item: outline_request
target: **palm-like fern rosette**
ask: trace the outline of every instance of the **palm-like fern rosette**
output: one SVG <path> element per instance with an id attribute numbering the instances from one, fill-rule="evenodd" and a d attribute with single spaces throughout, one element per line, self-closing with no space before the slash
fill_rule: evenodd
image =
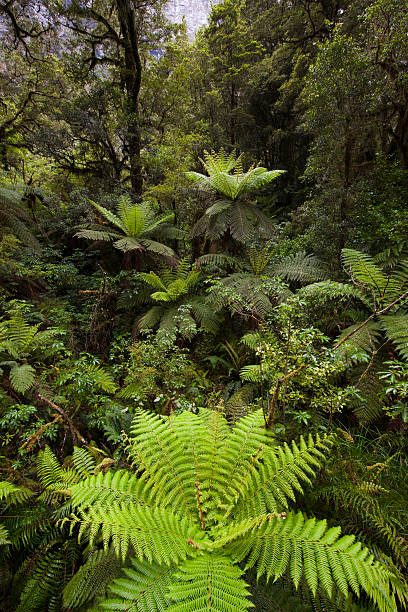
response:
<path id="1" fill-rule="evenodd" d="M 149 202 L 145 202 L 132 204 L 128 197 L 122 196 L 119 200 L 117 214 L 94 202 L 90 202 L 94 207 L 113 227 L 107 229 L 105 225 L 94 225 L 89 229 L 82 229 L 76 233 L 77 237 L 98 241 L 104 241 L 113 242 L 114 247 L 124 252 L 133 251 L 148 251 L 166 257 L 175 258 L 174 252 L 170 247 L 152 238 L 160 237 L 172 239 L 181 237 L 181 231 L 169 223 L 174 219 L 174 214 L 158 215 Z"/>
<path id="2" fill-rule="evenodd" d="M 328 528 L 326 521 L 306 518 L 303 514 L 290 511 L 289 507 L 305 484 L 310 484 L 333 441 L 332 437 L 301 439 L 299 445 L 278 447 L 265 427 L 262 411 L 243 417 L 232 430 L 219 411 L 200 410 L 199 415 L 186 412 L 170 418 L 163 418 L 140 410 L 135 418 L 129 443 L 129 453 L 137 474 L 121 471 L 95 475 L 69 488 L 71 504 L 78 509 L 70 520 L 72 527 L 79 526 L 80 537 L 86 534 L 91 543 L 102 540 L 106 549 L 112 547 L 124 561 L 129 553 L 133 555 L 133 567 L 125 570 L 126 577 L 115 581 L 111 589 L 112 597 L 99 603 L 99 610 L 168 610 L 172 612 L 243 612 L 252 606 L 248 586 L 242 578 L 244 563 L 246 568 L 256 567 L 257 576 L 276 579 L 289 574 L 296 587 L 303 581 L 314 594 L 321 587 L 330 598 L 336 592 L 347 598 L 350 591 L 358 598 L 363 592 L 383 612 L 396 612 L 398 599 L 404 600 L 405 584 L 350 535 L 340 537 L 340 527 Z"/>
<path id="3" fill-rule="evenodd" d="M 222 149 L 219 153 L 205 152 L 203 164 L 209 176 L 195 172 L 187 172 L 186 176 L 198 187 L 214 192 L 223 197 L 209 207 L 193 229 L 194 235 L 205 234 L 213 238 L 220 238 L 227 230 L 235 240 L 245 242 L 254 236 L 254 231 L 258 235 L 269 235 L 273 229 L 272 221 L 252 202 L 248 201 L 248 196 L 275 179 L 285 171 L 275 170 L 269 171 L 265 168 L 256 166 L 244 172 L 242 165 L 242 156 L 236 156 L 235 151 L 228 155 Z"/>
<path id="4" fill-rule="evenodd" d="M 187 259 L 182 259 L 176 267 L 163 269 L 159 275 L 154 272 L 140 274 L 148 285 L 156 290 L 149 296 L 155 303 L 138 321 L 138 329 L 151 329 L 158 325 L 159 336 L 175 338 L 178 332 L 184 338 L 191 339 L 198 330 L 197 325 L 209 333 L 217 332 L 219 322 L 213 308 L 205 297 L 196 293 L 201 277 L 201 272 L 190 265 Z"/>

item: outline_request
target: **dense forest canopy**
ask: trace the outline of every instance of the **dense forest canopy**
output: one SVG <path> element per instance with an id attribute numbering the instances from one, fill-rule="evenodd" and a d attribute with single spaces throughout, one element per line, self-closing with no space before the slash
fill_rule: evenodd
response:
<path id="1" fill-rule="evenodd" d="M 400 612 L 408 603 L 408 9 L 405 0 L 224 0 L 213 5 L 207 22 L 193 38 L 185 23 L 170 23 L 167 0 L 0 0 L 0 608 L 18 612 L 124 611 L 217 612 L 273 611 Z"/>

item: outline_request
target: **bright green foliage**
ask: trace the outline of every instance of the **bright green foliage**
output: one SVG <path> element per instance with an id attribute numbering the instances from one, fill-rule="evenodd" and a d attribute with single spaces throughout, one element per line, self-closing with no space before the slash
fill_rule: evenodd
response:
<path id="1" fill-rule="evenodd" d="M 265 428 L 262 410 L 242 418 L 232 430 L 219 411 L 200 410 L 198 414 L 186 412 L 167 419 L 138 410 L 132 429 L 128 450 L 138 475 L 127 478 L 121 473 L 89 478 L 80 484 L 69 486 L 71 500 L 76 507 L 75 515 L 70 518 L 72 528 L 79 524 L 79 538 L 87 534 L 92 542 L 103 541 L 106 551 L 112 543 L 118 557 L 125 559 L 131 547 L 138 560 L 124 581 L 113 583 L 114 598 L 104 602 L 101 609 L 168 609 L 174 612 L 200 610 L 239 612 L 250 607 L 247 587 L 234 564 L 245 560 L 247 567 L 256 566 L 258 574 L 277 579 L 288 571 L 296 586 L 303 580 L 314 595 L 319 585 L 330 598 L 334 585 L 347 597 L 351 589 L 358 598 L 364 591 L 382 612 L 396 612 L 396 597 L 404 599 L 405 584 L 352 536 L 340 536 L 340 528 L 327 528 L 326 521 L 306 518 L 302 513 L 286 512 L 306 483 L 310 485 L 333 441 L 331 437 L 301 439 L 299 445 L 277 447 L 274 438 Z M 142 587 L 156 579 L 158 588 L 156 593 Z M 153 565 L 150 572 L 145 567 L 146 560 Z"/>
<path id="2" fill-rule="evenodd" d="M 99 608 L 103 610 L 127 610 L 132 609 L 138 612 L 159 612 L 164 609 L 166 602 L 166 592 L 171 580 L 174 570 L 174 566 L 161 566 L 154 562 L 149 563 L 132 557 L 131 562 L 133 567 L 124 569 L 124 573 L 126 577 L 115 580 L 110 589 L 112 595 L 117 595 L 118 599 L 110 599 L 100 604 Z M 124 597 L 132 602 L 124 601 Z"/>
<path id="3" fill-rule="evenodd" d="M 63 591 L 63 606 L 69 609 L 75 609 L 80 607 L 85 603 L 91 601 L 97 594 L 101 592 L 103 585 L 105 585 L 118 575 L 121 565 L 113 550 L 99 550 L 95 549 L 90 551 L 86 560 L 76 573 L 66 585 Z"/>
<path id="4" fill-rule="evenodd" d="M 243 612 L 254 605 L 248 599 L 250 592 L 240 576 L 244 573 L 234 565 L 228 556 L 206 553 L 200 556 L 187 561 L 180 568 L 172 577 L 172 581 L 170 585 L 168 598 L 173 602 L 166 608 L 171 612 Z"/>
<path id="5" fill-rule="evenodd" d="M 35 493 L 31 490 L 26 487 L 18 487 L 7 481 L 2 481 L 0 484 L 0 501 L 4 501 L 9 505 L 13 505 L 23 503 L 27 500 Z"/>
<path id="6" fill-rule="evenodd" d="M 201 275 L 200 271 L 191 267 L 187 260 L 182 260 L 177 267 L 166 269 L 159 275 L 153 272 L 142 274 L 144 281 L 151 286 L 159 290 L 152 293 L 150 297 L 159 304 L 151 307 L 137 322 L 138 329 L 150 329 L 159 324 L 158 337 L 171 342 L 178 334 L 188 339 L 192 338 L 198 331 L 197 323 L 203 330 L 214 334 L 218 328 L 218 320 L 213 308 L 203 296 L 196 294 Z"/>
<path id="7" fill-rule="evenodd" d="M 0 372 L 2 366 L 9 368 L 9 376 L 12 387 L 19 393 L 25 393 L 33 386 L 36 372 L 34 367 L 30 364 L 25 362 L 28 357 L 35 359 L 35 356 L 41 352 L 42 359 L 53 354 L 59 350 L 53 344 L 53 339 L 57 331 L 55 328 L 50 328 L 43 331 L 39 331 L 39 325 L 30 325 L 22 317 L 14 317 L 6 321 L 0 322 Z"/>
<path id="8" fill-rule="evenodd" d="M 222 149 L 218 154 L 214 152 L 206 154 L 204 164 L 209 176 L 194 172 L 187 172 L 188 178 L 199 187 L 216 193 L 226 198 L 217 201 L 207 209 L 204 215 L 197 223 L 193 229 L 193 234 L 198 235 L 204 233 L 213 238 L 219 238 L 228 230 L 233 238 L 241 242 L 247 242 L 254 234 L 271 233 L 272 225 L 269 219 L 252 203 L 247 200 L 248 196 L 275 179 L 285 171 L 278 170 L 269 171 L 262 167 L 252 167 L 245 173 L 242 168 L 241 157 L 237 157 L 234 151 L 228 158 Z"/>
<path id="9" fill-rule="evenodd" d="M 222 149 L 218 154 L 214 151 L 210 154 L 206 151 L 205 160 L 202 162 L 209 176 L 206 176 L 196 172 L 188 172 L 187 175 L 190 180 L 201 187 L 210 189 L 225 196 L 228 199 L 236 200 L 241 196 L 258 190 L 265 185 L 272 181 L 285 171 L 279 170 L 267 171 L 267 169 L 258 166 L 252 167 L 246 172 L 243 171 L 242 162 L 242 156 L 237 157 L 234 152 L 227 157 Z M 208 209 L 207 214 L 217 214 L 214 212 L 212 213 Z"/>
<path id="10" fill-rule="evenodd" d="M 336 376 L 344 372 L 346 365 L 336 354 L 326 349 L 324 355 L 321 354 L 324 346 L 330 340 L 318 329 L 304 327 L 302 319 L 302 303 L 298 297 L 293 297 L 276 307 L 270 320 L 271 325 L 262 329 L 256 333 L 250 333 L 243 336 L 242 342 L 251 349 L 257 362 L 243 367 L 240 374 L 243 381 L 265 385 L 270 399 L 279 378 L 300 368 L 298 373 L 287 381 L 279 390 L 276 419 L 284 419 L 286 412 L 293 413 L 300 411 L 322 410 L 332 415 L 341 410 L 345 403 L 345 391 L 335 384 Z"/>
<path id="11" fill-rule="evenodd" d="M 384 368 L 384 360 L 389 359 L 389 348 L 394 347 L 404 359 L 408 357 L 408 339 L 407 330 L 408 316 L 406 312 L 407 298 L 400 300 L 408 289 L 408 264 L 403 260 L 388 266 L 380 263 L 373 257 L 352 249 L 343 249 L 342 254 L 345 269 L 350 274 L 353 284 L 348 285 L 331 281 L 313 284 L 301 290 L 300 294 L 310 303 L 319 301 L 321 305 L 335 301 L 336 307 L 342 297 L 345 304 L 356 303 L 357 307 L 342 313 L 342 320 L 354 320 L 353 324 L 347 325 L 335 340 L 335 345 L 347 338 L 339 349 L 339 354 L 353 366 L 352 381 L 357 389 L 357 395 L 349 401 L 356 415 L 361 422 L 371 422 L 383 414 L 382 386 L 379 374 Z M 361 327 L 360 326 L 369 316 L 377 312 L 381 312 Z M 397 303 L 383 315 L 381 311 L 395 302 Z"/>
<path id="12" fill-rule="evenodd" d="M 24 554 L 20 560 L 19 577 L 11 592 L 18 603 L 17 610 L 29 612 L 59 612 L 62 608 L 61 596 L 63 591 L 64 605 L 75 608 L 93 599 L 96 594 L 103 593 L 106 583 L 118 575 L 121 565 L 113 551 L 95 550 L 91 551 L 84 546 L 80 547 L 75 538 L 70 536 L 67 528 L 60 529 L 57 525 L 57 521 L 70 513 L 71 505 L 67 499 L 67 487 L 76 484 L 97 471 L 101 461 L 95 458 L 99 456 L 83 448 L 75 448 L 68 465 L 61 465 L 50 448 L 46 447 L 37 457 L 37 473 L 38 479 L 33 490 L 7 482 L 0 483 L 0 504 L 7 509 L 0 534 L 8 554 L 15 556 Z M 10 513 L 10 505 L 18 506 L 14 511 Z"/>
<path id="13" fill-rule="evenodd" d="M 180 237 L 180 232 L 168 223 L 175 217 L 171 214 L 158 216 L 149 202 L 132 204 L 129 198 L 122 196 L 119 201 L 116 215 L 101 205 L 91 202 L 94 207 L 114 228 L 107 230 L 104 225 L 96 225 L 89 229 L 81 229 L 75 236 L 92 240 L 113 242 L 114 247 L 124 252 L 133 251 L 148 251 L 166 257 L 174 258 L 174 251 L 169 247 L 153 239 L 156 235 L 171 238 Z"/>
<path id="14" fill-rule="evenodd" d="M 152 272 L 148 274 L 142 273 L 141 275 L 145 282 L 154 288 L 159 290 L 151 294 L 151 298 L 155 301 L 162 302 L 171 302 L 188 293 L 193 290 L 198 283 L 200 276 L 200 270 L 191 269 L 187 260 L 181 260 L 177 267 L 165 269 L 159 277 L 156 273 Z"/>

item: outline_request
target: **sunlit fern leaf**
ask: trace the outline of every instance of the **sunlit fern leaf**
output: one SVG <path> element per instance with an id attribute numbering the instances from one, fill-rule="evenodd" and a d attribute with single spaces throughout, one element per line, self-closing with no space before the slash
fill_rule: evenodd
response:
<path id="1" fill-rule="evenodd" d="M 169 587 L 168 598 L 174 602 L 167 607 L 169 612 L 244 612 L 254 604 L 249 600 L 250 592 L 248 586 L 242 578 L 243 572 L 224 554 L 204 554 L 198 557 L 186 561 L 180 565 Z"/>
<path id="2" fill-rule="evenodd" d="M 6 505 L 14 505 L 23 503 L 33 496 L 34 492 L 26 487 L 22 486 L 17 486 L 7 481 L 0 481 L 0 501 L 5 502 Z"/>
<path id="3" fill-rule="evenodd" d="M 267 579 L 278 579 L 288 570 L 295 585 L 299 585 L 303 576 L 314 596 L 320 583 L 330 598 L 335 584 L 344 596 L 348 597 L 350 590 L 358 597 L 363 590 L 379 607 L 382 611 L 396 609 L 395 599 L 387 594 L 390 581 L 393 577 L 392 573 L 374 559 L 369 550 L 356 541 L 354 536 L 344 536 L 340 538 L 340 528 L 336 527 L 328 529 L 326 520 L 306 519 L 302 513 L 288 513 L 286 518 L 272 515 L 247 520 L 229 532 L 227 528 L 219 542 L 230 556 L 238 561 L 248 558 L 245 566 L 250 568 L 256 565 L 258 578 L 265 574 Z M 237 539 L 237 531 L 242 536 Z"/>
<path id="4" fill-rule="evenodd" d="M 256 191 L 267 184 L 286 172 L 283 170 L 275 170 L 269 171 L 265 168 L 259 166 L 249 170 L 246 173 L 239 175 L 239 186 L 235 197 L 239 197 L 241 194 Z"/>
<path id="5" fill-rule="evenodd" d="M 367 254 L 353 249 L 342 249 L 342 259 L 345 266 L 349 268 L 354 278 L 358 281 L 372 288 L 376 288 L 379 290 L 387 284 L 387 277 L 375 263 L 373 258 Z"/>
<path id="6" fill-rule="evenodd" d="M 180 447 L 180 441 L 175 432 L 169 428 L 169 423 L 158 416 L 138 410 L 131 429 L 132 441 L 129 450 L 134 461 L 144 466 L 145 472 L 141 479 L 148 482 L 149 503 L 161 503 L 165 502 L 173 508 L 189 516 L 195 512 L 196 502 L 195 495 L 193 466 L 180 462 L 180 455 L 183 451 Z"/>
<path id="7" fill-rule="evenodd" d="M 109 583 L 121 573 L 122 564 L 115 554 L 113 550 L 92 550 L 89 554 L 85 562 L 64 587 L 62 597 L 62 602 L 64 607 L 70 609 L 76 609 L 91 601 L 97 594 L 104 594 Z"/>
<path id="8" fill-rule="evenodd" d="M 123 570 L 125 577 L 116 579 L 110 586 L 110 592 L 108 598 L 99 605 L 98 609 L 103 610 L 122 611 L 126 610 L 136 612 L 161 612 L 167 608 L 168 604 L 167 590 L 171 582 L 174 571 L 174 566 L 161 566 L 154 562 L 149 563 L 133 558 L 131 560 L 132 566 Z"/>
<path id="9" fill-rule="evenodd" d="M 17 345 L 19 352 L 27 349 L 35 337 L 38 331 L 39 325 L 31 325 L 22 318 L 20 317 L 13 317 L 5 322 L 7 328 L 7 339 L 13 344 Z"/>
<path id="10" fill-rule="evenodd" d="M 89 476 L 76 484 L 70 487 L 70 500 L 73 506 L 82 509 L 95 505 L 103 505 L 108 506 L 114 503 L 144 505 L 149 501 L 149 496 L 145 494 L 143 480 L 141 480 L 134 474 L 125 470 L 119 470 L 117 471 L 108 471 L 105 475 L 101 472 L 95 475 Z"/>
<path id="11" fill-rule="evenodd" d="M 17 364 L 10 369 L 10 381 L 12 385 L 13 389 L 20 393 L 24 393 L 31 388 L 34 383 L 35 377 L 35 371 L 33 367 L 29 364 Z"/>
<path id="12" fill-rule="evenodd" d="M 220 172 L 230 172 L 237 169 L 242 171 L 242 154 L 237 156 L 235 148 L 229 155 L 222 147 L 217 153 L 213 149 L 210 154 L 206 149 L 204 152 L 204 160 L 200 160 L 203 164 L 208 174 L 211 175 Z"/>
<path id="13" fill-rule="evenodd" d="M 87 476 L 95 472 L 96 463 L 94 458 L 89 451 L 83 448 L 75 447 L 74 448 L 72 459 L 75 470 L 82 476 Z"/>
<path id="14" fill-rule="evenodd" d="M 277 512 L 283 508 L 288 508 L 290 503 L 296 500 L 295 493 L 303 493 L 303 486 L 311 483 L 334 442 L 332 437 L 321 438 L 317 435 L 315 441 L 310 435 L 307 443 L 302 436 L 298 445 L 293 440 L 290 448 L 286 443 L 274 449 L 269 448 L 264 444 L 259 446 L 252 456 L 243 475 L 239 475 L 236 480 L 232 480 L 222 496 L 227 516 L 233 512 L 236 517 L 242 518 L 269 512 Z"/>
<path id="15" fill-rule="evenodd" d="M 105 229 L 103 225 L 96 226 L 92 224 L 76 233 L 77 237 L 95 240 L 114 241 L 114 247 L 124 252 L 135 250 L 142 251 L 149 251 L 171 259 L 175 261 L 174 251 L 169 247 L 153 239 L 156 232 L 161 234 L 162 238 L 169 237 L 169 232 L 175 235 L 169 223 L 174 217 L 174 213 L 158 215 L 150 202 L 145 202 L 132 204 L 129 198 L 123 196 L 118 200 L 117 215 L 95 202 L 90 202 L 101 215 L 115 227 L 113 231 L 109 228 Z"/>
<path id="16" fill-rule="evenodd" d="M 392 341 L 400 354 L 404 359 L 408 359 L 408 314 L 394 314 L 392 315 L 385 315 L 381 317 L 381 325 L 385 332 L 388 339 Z"/>
<path id="17" fill-rule="evenodd" d="M 300 252 L 286 257 L 278 263 L 272 266 L 272 273 L 278 276 L 281 276 L 287 280 L 305 283 L 311 283 L 327 278 L 327 274 L 324 269 L 323 265 L 316 256 L 308 254 L 304 252 Z"/>
<path id="18" fill-rule="evenodd" d="M 273 441 L 261 426 L 262 413 L 252 415 L 238 423 L 236 433 L 232 432 L 219 407 L 215 411 L 203 410 L 196 415 L 184 413 L 166 418 L 139 410 L 130 438 L 129 450 L 145 499 L 154 506 L 116 501 L 77 509 L 70 521 L 73 530 L 78 527 L 79 537 L 86 536 L 91 544 L 102 541 L 106 550 L 113 544 L 116 555 L 125 560 L 131 546 L 138 559 L 169 567 L 176 563 L 180 576 L 170 589 L 174 598 L 172 606 L 187 607 L 195 612 L 208 604 L 208 599 L 201 600 L 201 582 L 199 566 L 207 559 L 203 572 L 207 577 L 220 558 L 228 557 L 228 563 L 246 562 L 248 566 L 256 565 L 258 574 L 275 579 L 289 572 L 296 586 L 303 579 L 313 594 L 317 594 L 319 585 L 330 595 L 336 586 L 346 598 L 351 590 L 357 596 L 365 591 L 381 612 L 397 612 L 396 596 L 404 602 L 407 590 L 403 580 L 388 564 L 379 562 L 352 536 L 339 537 L 339 528 L 327 529 L 326 522 L 306 518 L 300 514 L 282 512 L 316 475 L 333 441 L 332 437 L 302 440 L 297 444 L 275 447 Z M 211 595 L 217 605 L 228 607 L 229 595 L 221 598 Z M 184 568 L 193 568 L 189 574 L 197 579 L 183 580 Z M 247 595 L 230 604 L 246 607 Z"/>
<path id="19" fill-rule="evenodd" d="M 116 554 L 124 561 L 131 546 L 138 559 L 151 561 L 155 559 L 161 564 L 168 565 L 185 559 L 192 554 L 195 545 L 199 547 L 205 539 L 205 535 L 200 529 L 184 518 L 165 509 L 157 507 L 152 510 L 146 506 L 140 507 L 136 506 L 120 505 L 115 503 L 108 507 L 92 506 L 85 513 L 80 511 L 70 519 L 71 526 L 79 525 L 79 539 L 86 533 L 91 545 L 101 536 L 106 550 L 111 542 Z M 162 537 L 165 532 L 167 537 Z"/>
<path id="20" fill-rule="evenodd" d="M 64 471 L 50 447 L 46 446 L 44 450 L 40 451 L 37 457 L 37 474 L 43 487 L 46 488 L 56 483 L 64 481 Z"/>

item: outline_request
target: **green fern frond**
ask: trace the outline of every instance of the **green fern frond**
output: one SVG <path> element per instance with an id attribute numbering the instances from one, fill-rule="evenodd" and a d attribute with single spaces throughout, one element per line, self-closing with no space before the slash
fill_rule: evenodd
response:
<path id="1" fill-rule="evenodd" d="M 9 533 L 5 526 L 0 523 L 0 546 L 3 546 L 11 543 L 11 541 Z"/>
<path id="2" fill-rule="evenodd" d="M 408 359 L 408 314 L 395 314 L 391 315 L 383 315 L 381 318 L 381 325 L 385 332 L 387 337 L 394 345 L 404 359 Z"/>
<path id="3" fill-rule="evenodd" d="M 187 560 L 180 565 L 169 586 L 169 599 L 175 602 L 168 606 L 169 612 L 244 612 L 254 604 L 248 599 L 250 592 L 247 585 L 242 578 L 243 571 L 234 566 L 230 558 L 222 554 L 204 554 L 199 557 Z"/>
<path id="4" fill-rule="evenodd" d="M 98 609 L 103 610 L 144 612 L 148 610 L 150 612 L 161 612 L 167 608 L 168 602 L 167 590 L 171 582 L 174 571 L 174 566 L 160 566 L 155 562 L 147 563 L 131 557 L 132 568 L 123 568 L 124 578 L 117 578 L 110 587 L 110 597 L 101 603 Z"/>
<path id="5" fill-rule="evenodd" d="M 224 267 L 228 266 L 232 268 L 239 268 L 239 262 L 233 257 L 227 255 L 223 253 L 211 253 L 201 256 L 195 261 L 195 265 L 199 267 L 204 266 Z"/>
<path id="6" fill-rule="evenodd" d="M 104 594 L 108 585 L 120 572 L 122 564 L 115 554 L 113 550 L 92 550 L 84 563 L 65 586 L 62 595 L 62 602 L 64 607 L 68 609 L 76 609 L 91 601 L 99 594 Z"/>
<path id="7" fill-rule="evenodd" d="M 324 269 L 322 262 L 320 262 L 316 256 L 308 254 L 304 252 L 299 252 L 293 255 L 289 255 L 272 267 L 273 274 L 280 276 L 290 281 L 306 283 L 312 283 L 323 280 L 328 277 Z"/>
<path id="8" fill-rule="evenodd" d="M 112 504 L 116 503 L 127 504 L 139 504 L 146 505 L 148 498 L 144 489 L 144 485 L 143 480 L 138 478 L 135 474 L 125 470 L 109 471 L 104 475 L 101 471 L 97 474 L 89 476 L 69 488 L 71 505 L 82 510 L 93 505 L 104 505 L 108 507 Z"/>
<path id="9" fill-rule="evenodd" d="M 88 229 L 84 229 L 75 233 L 74 237 L 80 238 L 84 238 L 89 240 L 98 241 L 111 242 L 118 239 L 120 235 L 113 232 L 94 230 Z"/>
<path id="10" fill-rule="evenodd" d="M 331 598 L 334 584 L 346 598 L 349 594 L 349 587 L 359 597 L 362 590 L 376 603 L 382 612 L 397 610 L 394 591 L 404 588 L 385 567 L 375 560 L 369 549 L 356 542 L 354 536 L 344 536 L 340 538 L 340 528 L 336 527 L 327 529 L 327 522 L 314 519 L 306 519 L 302 513 L 288 513 L 286 517 L 268 516 L 244 521 L 230 530 L 226 529 L 218 544 L 238 561 L 248 558 L 246 566 L 251 567 L 257 564 L 257 578 L 265 574 L 267 578 L 279 579 L 288 569 L 295 586 L 299 585 L 303 575 L 312 593 L 316 594 L 319 583 Z"/>
<path id="11" fill-rule="evenodd" d="M 224 172 L 228 173 L 234 170 L 238 169 L 238 172 L 242 167 L 242 162 L 243 154 L 237 156 L 235 148 L 230 154 L 227 154 L 223 147 L 216 153 L 213 149 L 210 154 L 206 149 L 204 152 L 204 160 L 200 160 L 207 172 L 210 176 L 219 172 Z"/>
<path id="12" fill-rule="evenodd" d="M 393 279 L 387 276 L 376 264 L 373 258 L 366 254 L 352 249 L 342 249 L 342 257 L 343 263 L 350 272 L 353 279 L 374 294 L 378 303 L 385 305 L 388 299 L 392 300 L 388 294 L 391 290 L 393 296 L 396 290 L 398 293 L 398 287 L 394 287 Z"/>
<path id="13" fill-rule="evenodd" d="M 24 393 L 32 387 L 34 383 L 35 377 L 35 371 L 33 367 L 29 364 L 25 364 L 19 365 L 17 364 L 10 369 L 10 381 L 13 387 L 16 391 L 20 393 Z"/>
<path id="14" fill-rule="evenodd" d="M 0 501 L 4 501 L 8 505 L 14 505 L 23 503 L 33 496 L 34 492 L 26 487 L 17 486 L 7 481 L 0 481 Z"/>
<path id="15" fill-rule="evenodd" d="M 87 476 L 95 472 L 96 463 L 94 458 L 89 451 L 83 448 L 75 447 L 74 448 L 72 459 L 75 470 L 82 476 Z"/>
<path id="16" fill-rule="evenodd" d="M 79 525 L 79 540 L 86 533 L 91 546 L 95 541 L 101 535 L 106 550 L 111 542 L 117 556 L 124 561 L 131 546 L 138 559 L 151 561 L 155 559 L 161 564 L 169 566 L 190 556 L 195 550 L 208 545 L 204 534 L 186 518 L 182 517 L 162 508 L 154 508 L 120 505 L 115 503 L 105 508 L 99 506 L 92 506 L 87 509 L 86 513 L 82 512 L 70 519 L 71 527 Z"/>
<path id="17" fill-rule="evenodd" d="M 295 501 L 295 492 L 303 493 L 302 483 L 311 485 L 312 481 L 334 442 L 334 437 L 326 437 L 322 439 L 318 436 L 314 439 L 310 435 L 307 443 L 302 436 L 298 446 L 293 440 L 290 448 L 286 443 L 274 449 L 261 445 L 246 462 L 243 472 L 232 482 L 223 495 L 227 517 L 233 512 L 235 516 L 243 518 L 255 514 L 264 514 L 270 512 L 277 512 L 288 507 L 290 501 Z"/>
<path id="18" fill-rule="evenodd" d="M 378 343 L 381 332 L 381 324 L 377 321 L 371 321 L 357 331 L 344 343 L 340 349 L 340 353 L 345 357 L 358 362 L 360 356 L 353 357 L 353 353 L 372 353 Z M 356 323 L 344 329 L 336 339 L 335 344 L 341 342 L 348 334 L 356 329 L 360 325 Z"/>

